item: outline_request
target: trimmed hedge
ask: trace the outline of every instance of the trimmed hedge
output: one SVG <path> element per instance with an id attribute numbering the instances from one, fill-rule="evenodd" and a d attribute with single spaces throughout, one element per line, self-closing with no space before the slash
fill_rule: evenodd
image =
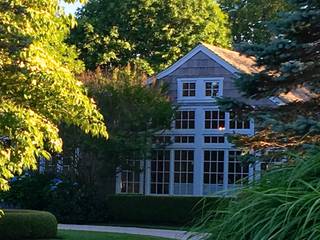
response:
<path id="1" fill-rule="evenodd" d="M 202 216 L 203 213 L 210 209 L 210 211 L 214 210 L 219 204 L 226 204 L 229 200 L 226 198 L 220 198 L 184 197 L 162 196 L 124 195 L 114 195 L 108 197 L 107 201 L 109 217 L 112 222 L 121 223 L 160 224 L 181 226 L 192 223 L 192 221 Z"/>
<path id="2" fill-rule="evenodd" d="M 11 240 L 26 239 L 41 239 L 52 238 L 56 237 L 57 233 L 57 221 L 54 215 L 48 212 L 41 211 L 25 210 L 4 210 L 4 216 L 0 217 L 0 231 L 1 239 Z"/>

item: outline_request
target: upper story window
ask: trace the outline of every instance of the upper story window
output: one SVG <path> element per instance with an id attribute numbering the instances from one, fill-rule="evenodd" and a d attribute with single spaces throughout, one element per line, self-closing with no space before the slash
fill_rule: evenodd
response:
<path id="1" fill-rule="evenodd" d="M 222 92 L 220 81 L 206 81 L 205 84 L 205 96 L 208 97 L 215 97 L 220 96 L 222 95 L 221 91 Z"/>
<path id="2" fill-rule="evenodd" d="M 196 83 L 194 82 L 184 82 L 182 85 L 182 96 L 185 97 L 192 97 L 196 96 Z"/>
<path id="3" fill-rule="evenodd" d="M 203 101 L 207 102 L 208 101 L 212 101 L 212 98 L 222 96 L 223 90 L 223 78 L 202 78 L 198 77 L 200 78 L 185 78 L 177 79 L 177 99 L 181 101 Z"/>
<path id="4" fill-rule="evenodd" d="M 177 111 L 176 115 L 175 126 L 176 129 L 194 129 L 195 127 L 195 111 Z"/>
<path id="5" fill-rule="evenodd" d="M 208 129 L 215 129 L 224 130 L 225 128 L 225 112 L 221 112 L 221 111 L 216 110 L 214 111 L 205 111 L 205 128 Z"/>
<path id="6" fill-rule="evenodd" d="M 239 119 L 234 112 L 230 112 L 230 121 L 229 123 L 230 129 L 250 129 L 250 120 L 247 120 Z"/>

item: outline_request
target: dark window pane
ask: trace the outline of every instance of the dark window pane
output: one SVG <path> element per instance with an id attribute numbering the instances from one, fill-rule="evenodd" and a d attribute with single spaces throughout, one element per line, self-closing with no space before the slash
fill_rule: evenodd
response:
<path id="1" fill-rule="evenodd" d="M 205 172 L 209 172 L 210 167 L 210 163 L 209 162 L 205 162 L 204 165 L 204 170 Z"/>
<path id="2" fill-rule="evenodd" d="M 204 138 L 204 142 L 206 143 L 210 143 L 210 137 L 206 136 Z"/>
<path id="3" fill-rule="evenodd" d="M 192 143 L 194 143 L 194 137 L 192 136 L 189 137 L 189 142 Z"/>
<path id="4" fill-rule="evenodd" d="M 209 174 L 204 174 L 204 182 L 205 184 L 209 184 Z"/>
<path id="5" fill-rule="evenodd" d="M 151 184 L 151 193 L 155 194 L 156 192 L 156 184 Z"/>
<path id="6" fill-rule="evenodd" d="M 208 151 L 204 151 L 204 160 L 206 161 L 210 161 L 210 152 Z"/>

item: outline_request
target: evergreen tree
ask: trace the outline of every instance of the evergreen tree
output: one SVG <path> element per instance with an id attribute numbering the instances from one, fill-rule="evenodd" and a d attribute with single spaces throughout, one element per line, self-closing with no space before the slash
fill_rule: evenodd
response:
<path id="1" fill-rule="evenodd" d="M 247 112 L 252 111 L 255 115 L 258 124 L 259 130 L 255 136 L 251 138 L 241 137 L 240 140 L 245 146 L 256 149 L 270 147 L 292 147 L 292 148 L 306 144 L 318 144 L 320 140 L 320 126 L 319 121 L 320 107 L 320 99 L 319 95 L 320 87 L 320 2 L 316 0 L 305 1 L 299 0 L 290 1 L 297 6 L 296 10 L 290 11 L 282 15 L 281 19 L 271 23 L 270 28 L 275 37 L 271 42 L 263 44 L 248 45 L 243 48 L 247 53 L 255 56 L 257 60 L 257 64 L 261 70 L 259 73 L 248 75 L 242 75 L 242 77 L 236 80 L 236 84 L 246 97 L 257 99 L 272 97 L 278 97 L 284 100 L 285 104 L 276 108 L 272 107 L 255 108 L 234 102 L 231 105 L 229 100 L 222 100 L 221 104 L 235 110 L 243 109 Z M 290 94 L 296 94 L 299 98 L 293 99 Z"/>

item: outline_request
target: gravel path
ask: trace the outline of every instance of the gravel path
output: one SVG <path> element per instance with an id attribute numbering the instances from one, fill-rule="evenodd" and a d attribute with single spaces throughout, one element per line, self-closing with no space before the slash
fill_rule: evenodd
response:
<path id="1" fill-rule="evenodd" d="M 151 236 L 167 238 L 172 239 L 187 240 L 201 240 L 205 239 L 203 235 L 197 235 L 183 231 L 176 230 L 154 229 L 147 228 L 127 227 L 105 226 L 80 225 L 63 224 L 59 224 L 58 229 L 63 230 L 67 230 L 90 231 L 101 232 L 120 233 L 131 234 Z"/>

